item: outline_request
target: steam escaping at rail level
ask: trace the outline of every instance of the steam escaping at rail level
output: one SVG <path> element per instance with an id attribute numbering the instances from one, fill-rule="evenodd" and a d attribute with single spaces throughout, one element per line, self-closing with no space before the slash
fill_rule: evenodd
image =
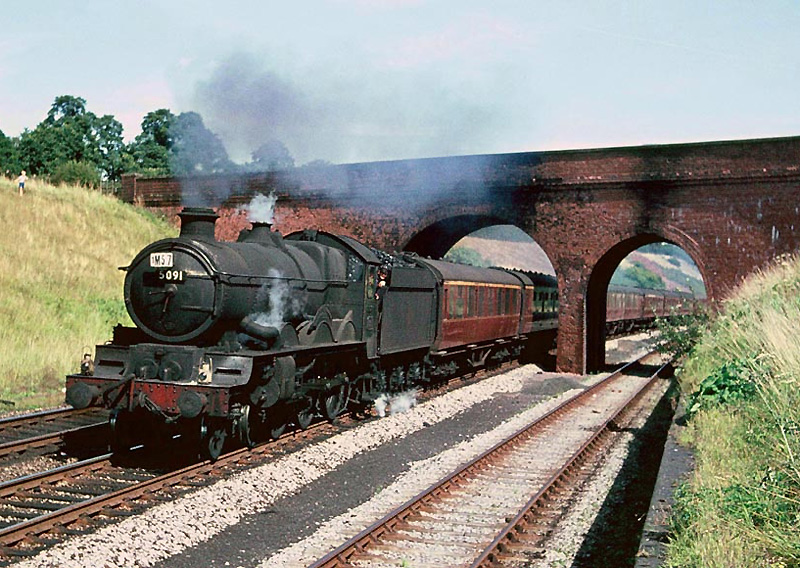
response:
<path id="1" fill-rule="evenodd" d="M 379 417 L 385 417 L 388 409 L 390 415 L 393 415 L 405 412 L 417 405 L 417 390 L 413 389 L 408 391 L 392 395 L 382 394 L 375 400 L 374 405 L 377 413 Z"/>
<path id="2" fill-rule="evenodd" d="M 260 194 L 255 196 L 246 207 L 248 214 L 248 220 L 253 223 L 259 223 L 274 224 L 275 205 L 278 199 L 273 191 L 267 196 Z"/>

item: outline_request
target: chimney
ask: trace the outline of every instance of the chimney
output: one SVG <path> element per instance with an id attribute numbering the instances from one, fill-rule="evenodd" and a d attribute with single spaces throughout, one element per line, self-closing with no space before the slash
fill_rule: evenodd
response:
<path id="1" fill-rule="evenodd" d="M 250 232 L 248 240 L 265 242 L 263 241 L 272 241 L 271 227 L 271 223 L 254 222 L 252 224 L 252 228 Z"/>
<path id="2" fill-rule="evenodd" d="M 211 240 L 215 240 L 215 222 L 219 217 L 212 208 L 186 207 L 178 214 L 181 220 L 181 224 L 180 237 L 199 238 Z"/>
<path id="3" fill-rule="evenodd" d="M 241 242 L 247 242 L 260 243 L 266 245 L 273 245 L 281 248 L 285 247 L 281 234 L 277 231 L 272 231 L 272 224 L 265 222 L 252 222 L 252 229 L 242 231 L 239 240 Z"/>

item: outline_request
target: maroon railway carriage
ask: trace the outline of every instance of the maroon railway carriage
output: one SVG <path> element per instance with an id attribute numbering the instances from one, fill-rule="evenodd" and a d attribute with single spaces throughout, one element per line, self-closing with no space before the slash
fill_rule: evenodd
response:
<path id="1" fill-rule="evenodd" d="M 607 333 L 611 335 L 649 327 L 657 317 L 666 317 L 671 315 L 691 313 L 695 310 L 697 301 L 692 293 L 675 291 L 646 289 L 626 286 L 609 285 L 607 296 L 606 321 Z"/>
<path id="2" fill-rule="evenodd" d="M 432 347 L 434 357 L 451 356 L 469 349 L 471 365 L 482 366 L 489 360 L 500 360 L 519 355 L 522 350 L 540 344 L 545 352 L 552 346 L 557 326 L 557 304 L 542 300 L 551 297 L 556 284 L 552 277 L 509 270 L 480 268 L 421 258 L 418 262 L 428 267 L 434 275 L 440 292 L 438 332 Z"/>
<path id="3" fill-rule="evenodd" d="M 515 336 L 528 331 L 523 328 L 523 324 L 531 319 L 525 316 L 530 313 L 532 301 L 532 282 L 526 277 L 499 270 L 489 270 L 425 259 L 422 263 L 431 268 L 442 291 L 439 312 L 441 316 L 440 330 L 433 347 L 440 350 L 475 343 L 482 343 Z"/>

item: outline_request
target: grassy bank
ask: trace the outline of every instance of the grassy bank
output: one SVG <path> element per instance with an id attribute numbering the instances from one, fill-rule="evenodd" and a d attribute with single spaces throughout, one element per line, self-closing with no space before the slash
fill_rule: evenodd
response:
<path id="1" fill-rule="evenodd" d="M 685 438 L 696 450 L 696 469 L 691 480 L 681 488 L 673 517 L 675 537 L 669 548 L 669 567 L 800 567 L 800 379 L 800 260 L 789 257 L 776 263 L 772 270 L 752 276 L 729 301 L 695 348 L 680 376 L 684 393 L 695 393 L 687 399 L 691 412 Z"/>
<path id="2" fill-rule="evenodd" d="M 129 322 L 122 300 L 123 273 L 117 268 L 127 265 L 137 251 L 150 241 L 175 233 L 176 230 L 154 216 L 100 193 L 75 187 L 57 187 L 29 181 L 24 197 L 19 197 L 13 183 L 0 177 L 0 287 L 0 399 L 13 402 L 17 408 L 59 404 L 63 401 L 62 386 L 65 373 L 76 370 L 83 350 L 109 339 L 112 328 L 117 322 Z M 9 404 L 0 404 L 0 410 L 9 408 Z"/>

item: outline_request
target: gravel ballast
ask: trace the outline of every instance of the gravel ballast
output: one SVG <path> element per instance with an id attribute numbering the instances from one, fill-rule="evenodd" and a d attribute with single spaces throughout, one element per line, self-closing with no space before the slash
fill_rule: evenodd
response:
<path id="1" fill-rule="evenodd" d="M 516 400 L 532 381 L 543 385 L 549 376 L 538 375 L 536 366 L 526 366 L 451 392 L 415 407 L 404 413 L 367 423 L 264 465 L 236 475 L 171 502 L 156 506 L 139 515 L 51 548 L 26 561 L 16 564 L 23 567 L 150 566 L 169 559 L 164 565 L 181 566 L 179 554 L 211 539 L 245 519 L 259 514 L 267 520 L 269 509 L 278 500 L 286 498 L 327 475 L 360 454 L 378 449 L 386 449 L 418 432 L 440 425 L 478 405 L 491 409 L 496 399 Z M 561 393 L 571 380 L 553 378 L 561 386 L 548 386 Z M 389 463 L 389 470 L 399 473 L 407 467 Z M 308 518 L 309 529 L 317 521 Z M 206 557 L 205 565 L 215 564 Z M 190 565 L 197 565 L 189 554 Z M 533 400 L 530 391 L 526 400 Z"/>

